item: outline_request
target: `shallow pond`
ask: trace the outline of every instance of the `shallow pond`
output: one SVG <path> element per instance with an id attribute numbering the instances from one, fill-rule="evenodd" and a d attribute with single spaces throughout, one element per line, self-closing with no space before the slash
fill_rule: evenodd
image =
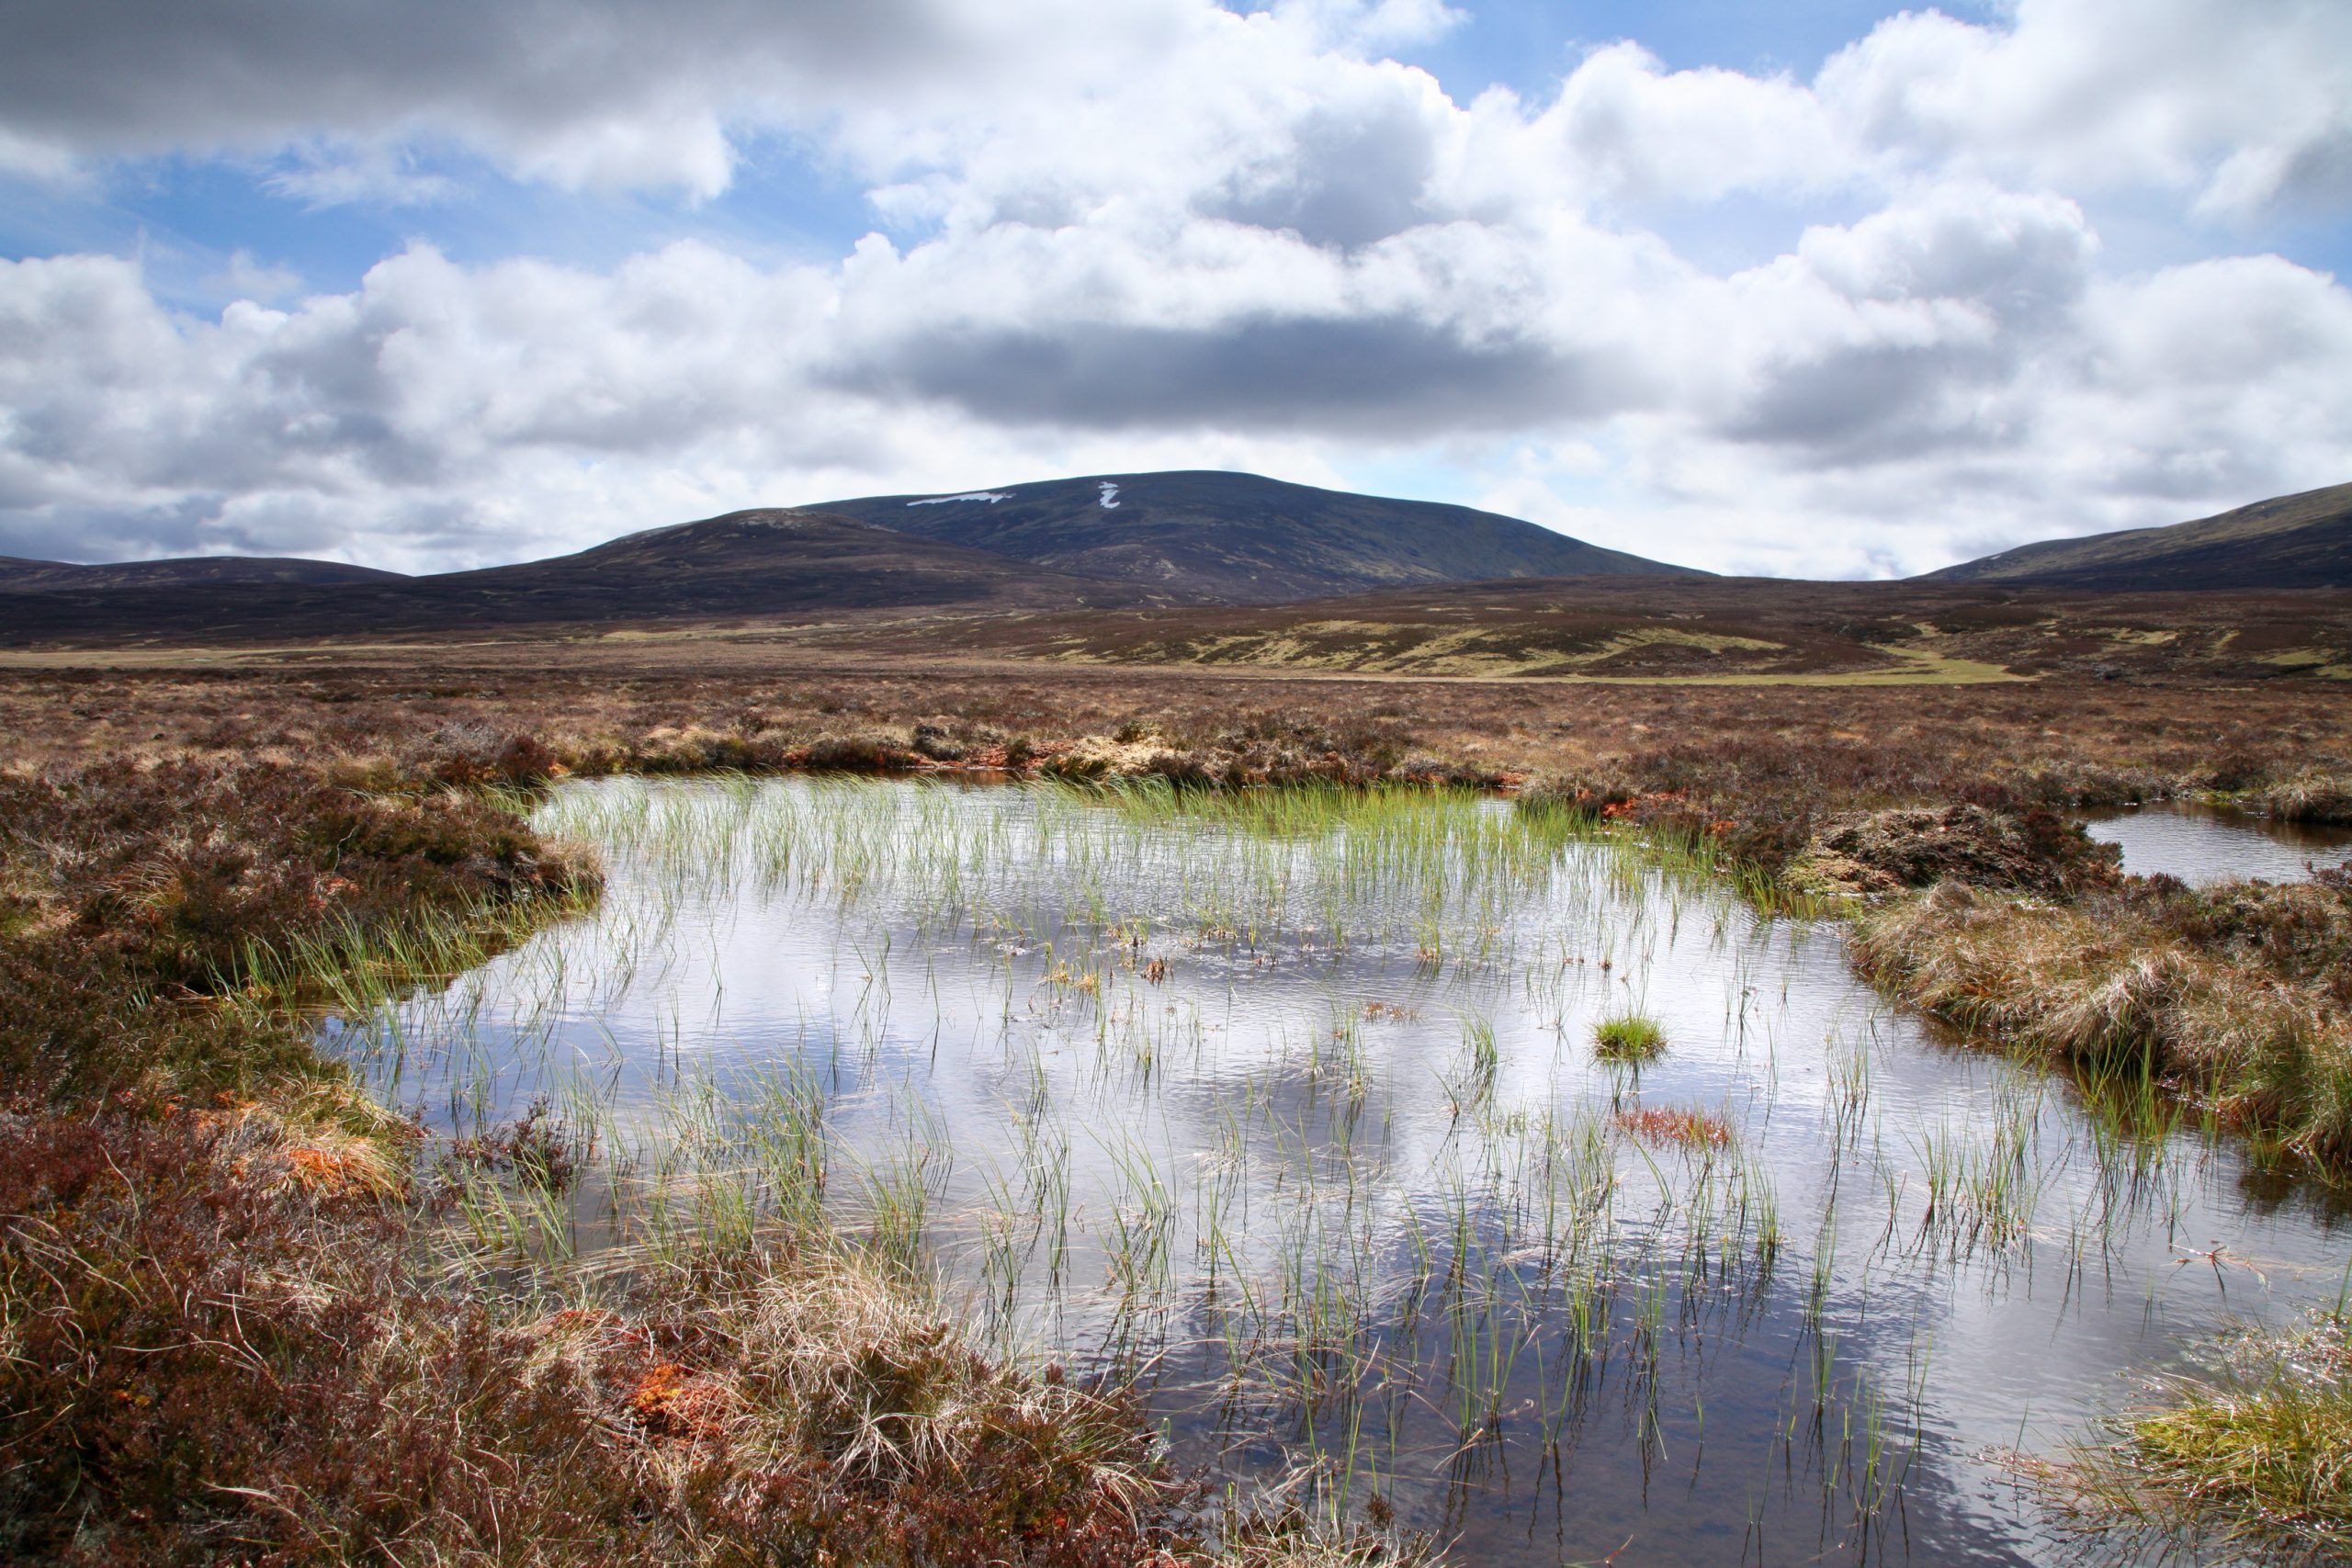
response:
<path id="1" fill-rule="evenodd" d="M 2167 874 L 2192 884 L 2206 884 L 2232 878 L 2258 878 L 2277 882 L 2304 880 L 2313 866 L 2324 868 L 2352 862 L 2352 829 L 2308 826 L 2184 802 L 2159 802 L 2088 820 L 2085 826 L 2091 838 L 2120 846 L 2124 871 L 2138 875 Z"/>
<path id="2" fill-rule="evenodd" d="M 1474 1562 L 1887 1561 L 1946 1563 L 2046 1562 L 2064 1535 L 1999 1456 L 2055 1451 L 2193 1340 L 2239 1315 L 2282 1321 L 2343 1289 L 2347 1227 L 2325 1195 L 2263 1175 L 2196 1129 L 2098 1108 L 2051 1076 L 1954 1047 L 1853 979 L 1837 927 L 1761 917 L 1706 879 L 1492 799 L 1425 794 L 1208 795 L 797 779 L 566 784 L 538 809 L 543 829 L 600 845 L 610 876 L 603 903 L 455 981 L 330 1022 L 325 1036 L 389 1097 L 453 1131 L 506 1122 L 544 1097 L 600 1151 L 573 1208 L 520 1215 L 485 1197 L 471 1211 L 486 1235 L 553 1249 L 660 1248 L 666 1234 L 821 1212 L 923 1268 L 1007 1347 L 1136 1374 L 1180 1462 L 1359 1516 L 1375 1496 Z M 1663 1027 L 1664 1052 L 1638 1069 L 1596 1059 L 1595 1024 L 1630 1012 Z"/>

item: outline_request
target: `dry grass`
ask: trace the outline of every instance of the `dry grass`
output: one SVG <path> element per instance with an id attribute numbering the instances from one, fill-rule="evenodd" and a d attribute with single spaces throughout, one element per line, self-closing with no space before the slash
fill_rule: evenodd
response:
<path id="1" fill-rule="evenodd" d="M 820 1455 L 843 1482 L 873 1484 L 930 1475 L 978 1478 L 1000 1461 L 1005 1447 L 1047 1450 L 1065 1479 L 1139 1517 L 1161 1491 L 1149 1444 L 1123 1402 L 1070 1385 L 1057 1375 L 1032 1376 L 971 1348 L 946 1314 L 876 1258 L 806 1241 L 790 1251 L 763 1257 L 720 1281 L 693 1277 L 669 1288 L 668 1311 L 692 1318 L 701 1383 L 715 1423 L 737 1448 L 773 1456 Z"/>
<path id="2" fill-rule="evenodd" d="M 1009 1562 L 1120 1568 L 1173 1541 L 1153 1523 L 1169 1495 L 1148 1430 L 1123 1401 L 990 1360 L 900 1279 L 819 1238 L 796 1238 L 615 1281 L 603 1302 L 548 1312 L 527 1287 L 485 1290 L 419 1267 L 416 1215 L 362 1187 L 291 1179 L 310 1147 L 282 1116 L 240 1108 L 76 1118 L 0 1115 L 0 1551 L 10 1560 L 96 1563 L 214 1560 L 232 1541 L 234 1561 L 721 1564 L 754 1561 L 978 1564 Z"/>
<path id="3" fill-rule="evenodd" d="M 1857 963 L 1904 998 L 1973 1030 L 2097 1072 L 2144 1067 L 2239 1126 L 2333 1167 L 2352 1158 L 2352 1015 L 2340 990 L 2340 944 L 2325 942 L 2301 976 L 2288 956 L 2264 951 L 2199 919 L 2227 907 L 2229 893 L 2118 895 L 2083 905 L 2042 905 L 1980 893 L 1949 882 L 1926 897 L 1890 905 L 1859 916 L 1852 940 Z M 2351 926 L 2352 913 L 2335 908 L 2347 895 L 2320 887 L 2252 897 Z"/>
<path id="4" fill-rule="evenodd" d="M 1430 1568 L 1442 1560 L 1424 1543 L 1369 1531 L 1343 1532 L 1300 1518 L 1250 1525 L 1236 1530 L 1210 1561 L 1223 1568 Z"/>
<path id="5" fill-rule="evenodd" d="M 2308 768 L 2245 793 L 2241 802 L 2247 808 L 2289 821 L 2324 824 L 2352 823 L 2352 771 Z"/>

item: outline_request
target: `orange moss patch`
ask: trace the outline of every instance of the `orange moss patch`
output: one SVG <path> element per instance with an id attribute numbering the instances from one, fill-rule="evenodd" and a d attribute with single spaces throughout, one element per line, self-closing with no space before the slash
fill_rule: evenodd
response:
<path id="1" fill-rule="evenodd" d="M 385 1174 L 378 1164 L 356 1153 L 298 1145 L 285 1150 L 290 1182 L 330 1196 L 380 1191 L 386 1188 Z"/>
<path id="2" fill-rule="evenodd" d="M 1673 1144 L 1688 1147 L 1725 1147 L 1735 1141 L 1734 1130 L 1724 1119 L 1713 1113 L 1686 1109 L 1643 1108 L 1623 1110 L 1616 1113 L 1615 1122 L 1625 1130 L 1653 1142 Z"/>

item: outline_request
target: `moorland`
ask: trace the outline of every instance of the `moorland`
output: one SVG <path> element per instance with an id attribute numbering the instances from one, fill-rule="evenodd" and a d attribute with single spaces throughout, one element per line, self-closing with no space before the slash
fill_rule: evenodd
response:
<path id="1" fill-rule="evenodd" d="M 2352 1177 L 2352 881 L 2199 885 L 2128 874 L 2076 825 L 2085 809 L 2189 798 L 2310 823 L 2352 820 L 2352 593 L 2336 585 L 2161 592 L 2080 578 L 1798 585 L 1650 571 L 1298 584 L 1272 602 L 1176 591 L 1142 556 L 1080 540 L 1069 570 L 962 542 L 876 540 L 864 523 L 795 523 L 814 553 L 747 573 L 777 529 L 734 519 L 635 537 L 553 573 L 420 580 L 0 585 L 0 1070 L 2 1551 L 52 1561 L 1353 1562 L 1434 1551 L 1392 1529 L 1380 1495 L 1340 1517 L 1267 1497 L 1214 1499 L 1169 1461 L 1123 1384 L 997 1352 L 916 1280 L 807 1213 L 622 1269 L 535 1271 L 464 1238 L 484 1190 L 537 1201 L 573 1185 L 587 1151 L 548 1107 L 454 1140 L 406 1120 L 316 1045 L 318 1010 L 359 970 L 394 987 L 456 974 L 596 902 L 599 857 L 535 829 L 530 804 L 564 781 L 616 776 L 969 775 L 1204 796 L 1290 790 L 1501 792 L 1513 807 L 1684 858 L 1764 915 L 1843 921 L 1854 965 L 1895 1005 L 1944 1021 L 1952 1040 L 2184 1126 L 2274 1182 L 2324 1193 Z M 2346 1380 L 2339 1313 L 2239 1355 L 2256 1371 L 2177 1380 L 2066 1450 L 2017 1456 L 2017 1472 L 2100 1540 L 2207 1539 L 2318 1560 L 2352 1543 Z M 715 603 L 673 574 L 680 552 L 716 561 L 728 592 Z M 1660 1112 L 1665 1139 L 1707 1148 L 1738 1132 Z"/>

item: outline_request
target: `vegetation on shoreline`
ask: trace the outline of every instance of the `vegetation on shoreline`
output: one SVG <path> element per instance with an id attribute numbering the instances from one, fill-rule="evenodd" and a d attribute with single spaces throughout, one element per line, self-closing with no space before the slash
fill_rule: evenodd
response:
<path id="1" fill-rule="evenodd" d="M 2147 1075 L 2233 1126 L 2335 1170 L 2352 1164 L 2352 878 L 2337 871 L 2303 885 L 2235 884 L 2194 890 L 2171 883 L 2130 882 L 2070 903 L 2049 905 L 1990 896 L 1948 881 L 1928 897 L 1888 905 L 1859 915 L 1852 942 L 1857 963 L 1899 995 L 1961 1025 L 2099 1075 Z"/>
<path id="2" fill-rule="evenodd" d="M 448 1199 L 405 1153 L 416 1135 L 312 1055 L 283 981 L 359 946 L 398 952 L 395 928 L 437 918 L 479 927 L 483 941 L 593 886 L 593 874 L 437 771 L 409 774 L 299 764 L 109 761 L 44 776 L 7 775 L 0 842 L 9 919 L 0 930 L 0 1547 L 13 1557 L 88 1562 L 259 1556 L 304 1561 L 731 1561 L 744 1550 L 870 1561 L 1132 1562 L 1143 1552 L 1164 1487 L 1147 1434 L 1115 1402 L 987 1362 L 901 1285 L 810 1238 L 785 1236 L 679 1276 L 635 1280 L 613 1301 L 559 1306 L 558 1284 L 484 1292 L 454 1274 L 436 1212 Z M 488 758 L 486 772 L 511 776 L 540 764 L 520 742 Z M 549 1181 L 557 1168 L 508 1161 L 512 1179 Z"/>
<path id="3" fill-rule="evenodd" d="M 2087 1528 L 2127 1552 L 2141 1543 L 2159 1550 L 2183 1541 L 2226 1550 L 2245 1560 L 2300 1563 L 2335 1561 L 2352 1551 L 2352 1325 L 2340 1311 L 2317 1313 L 2301 1326 L 2278 1330 L 2248 1327 L 2202 1349 L 2199 1367 L 2154 1381 L 2144 1402 L 2111 1419 L 2106 1444 L 2079 1450 L 2064 1461 L 2027 1465 L 2028 1472 Z"/>
<path id="4" fill-rule="evenodd" d="M 563 1132 L 531 1113 L 499 1135 L 458 1139 L 419 1160 L 419 1134 L 312 1053 L 300 1004 L 360 965 L 394 964 L 368 987 L 464 966 L 595 890 L 595 869 L 498 807 L 495 792 L 621 760 L 488 730 L 438 735 L 409 752 L 131 761 L 0 773 L 0 1554 L 64 1563 L 139 1561 L 1003 1563 L 1070 1567 L 1225 1560 L 1173 1529 L 1186 1490 L 1125 1397 L 982 1352 L 913 1278 L 806 1222 L 695 1241 L 648 1265 L 589 1276 L 491 1260 L 467 1243 L 458 1210 L 490 1186 L 526 1206 L 571 1179 Z M 1407 1549 L 1277 1519 L 1229 1525 L 1229 1560 L 1281 1565 L 1397 1561 Z M 850 746 L 759 759 L 776 766 L 895 765 L 898 757 Z"/>

